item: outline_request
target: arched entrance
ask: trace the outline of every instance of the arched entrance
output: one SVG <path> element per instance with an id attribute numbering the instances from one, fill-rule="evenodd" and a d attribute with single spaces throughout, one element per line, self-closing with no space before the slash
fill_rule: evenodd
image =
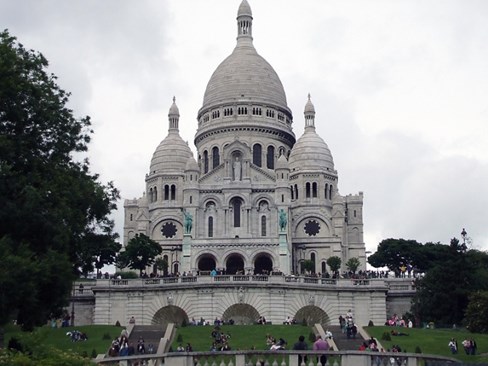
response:
<path id="1" fill-rule="evenodd" d="M 270 274 L 272 271 L 273 267 L 273 263 L 271 258 L 268 254 L 264 253 L 260 253 L 256 258 L 254 264 L 254 274 Z"/>
<path id="2" fill-rule="evenodd" d="M 259 312 L 255 308 L 250 305 L 246 304 L 235 304 L 226 309 L 226 310 L 222 316 L 223 321 L 227 323 L 232 319 L 234 322 L 234 324 L 241 325 L 248 325 L 253 324 L 257 321 L 259 317 Z"/>
<path id="3" fill-rule="evenodd" d="M 305 322 L 309 326 L 316 324 L 328 325 L 330 323 L 330 319 L 325 311 L 318 307 L 313 305 L 308 305 L 298 310 L 295 316 L 295 319 L 297 323 L 303 324 Z"/>
<path id="4" fill-rule="evenodd" d="M 210 255 L 203 255 L 198 261 L 198 270 L 201 271 L 211 271 L 216 268 L 216 262 L 214 258 Z"/>
<path id="5" fill-rule="evenodd" d="M 227 258 L 226 265 L 226 274 L 244 274 L 244 261 L 241 255 L 237 254 L 232 254 Z"/>
<path id="6" fill-rule="evenodd" d="M 184 323 L 187 324 L 189 323 L 189 319 L 186 313 L 182 308 L 173 305 L 169 305 L 162 308 L 156 312 L 153 318 L 151 323 L 154 325 L 162 325 L 164 329 L 169 323 L 174 323 L 180 326 Z"/>

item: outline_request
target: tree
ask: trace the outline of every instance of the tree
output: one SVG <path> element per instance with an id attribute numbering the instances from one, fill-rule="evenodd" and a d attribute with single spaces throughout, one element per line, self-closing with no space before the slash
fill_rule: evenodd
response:
<path id="1" fill-rule="evenodd" d="M 0 251 L 2 255 L 0 260 L 0 326 L 14 317 L 26 329 L 30 329 L 35 325 L 44 323 L 51 314 L 58 314 L 66 303 L 70 293 L 72 280 L 87 264 L 84 254 L 90 242 L 114 241 L 117 235 L 113 231 L 113 221 L 109 219 L 110 212 L 115 208 L 119 193 L 112 183 L 103 186 L 98 180 L 98 175 L 91 174 L 88 160 L 75 161 L 72 156 L 83 158 L 82 154 L 87 151 L 91 133 L 89 117 L 75 118 L 72 111 L 66 107 L 70 95 L 57 85 L 55 76 L 47 73 L 48 62 L 42 54 L 25 48 L 4 30 L 0 35 L 0 201 L 2 205 L 0 212 Z M 14 287 L 10 289 L 12 278 L 16 280 Z M 14 289 L 17 293 L 8 297 Z"/>
<path id="2" fill-rule="evenodd" d="M 368 257 L 368 262 L 375 268 L 387 266 L 393 272 L 398 273 L 400 265 L 408 263 L 414 264 L 418 267 L 422 265 L 421 252 L 422 245 L 415 240 L 395 239 L 390 238 L 381 241 L 376 252 Z"/>
<path id="3" fill-rule="evenodd" d="M 449 245 L 437 245 L 442 255 L 438 256 L 442 259 L 432 263 L 430 269 L 426 272 L 424 277 L 415 281 L 417 291 L 412 302 L 412 312 L 423 321 L 434 321 L 445 325 L 460 324 L 463 320 L 465 312 L 468 306 L 470 294 L 477 291 L 488 291 L 488 253 L 472 250 L 465 252 Z"/>
<path id="4" fill-rule="evenodd" d="M 313 261 L 309 259 L 302 261 L 302 264 L 301 269 L 302 267 L 302 272 L 305 271 L 309 273 L 313 272 L 315 266 Z"/>
<path id="5" fill-rule="evenodd" d="M 358 268 L 361 264 L 358 258 L 354 257 L 351 257 L 346 263 L 346 268 L 354 274 L 355 274 Z"/>
<path id="6" fill-rule="evenodd" d="M 331 256 L 333 257 L 329 257 L 326 262 L 327 264 L 330 268 L 333 273 L 337 273 L 339 270 L 341 266 L 342 262 L 340 257 L 336 256 Z"/>
<path id="7" fill-rule="evenodd" d="M 467 327 L 471 332 L 482 333 L 488 333 L 488 291 L 478 291 L 473 293 L 469 297 L 469 302 L 466 311 L 465 318 L 465 322 Z"/>
<path id="8" fill-rule="evenodd" d="M 166 275 L 168 270 L 168 266 L 169 266 L 167 259 L 163 258 L 157 258 L 155 262 L 156 267 L 158 270 L 163 272 L 163 275 Z"/>
<path id="9" fill-rule="evenodd" d="M 143 270 L 155 263 L 156 257 L 162 253 L 162 248 L 158 243 L 147 236 L 143 234 L 137 234 L 134 238 L 130 239 L 124 251 L 120 253 L 118 263 L 123 268 L 129 267 L 130 268 L 139 270 L 141 276 Z"/>

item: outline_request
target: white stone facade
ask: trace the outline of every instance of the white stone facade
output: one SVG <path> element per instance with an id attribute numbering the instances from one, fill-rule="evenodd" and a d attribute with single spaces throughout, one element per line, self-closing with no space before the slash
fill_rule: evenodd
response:
<path id="1" fill-rule="evenodd" d="M 155 150 L 146 179 L 145 193 L 140 199 L 125 200 L 124 246 L 136 234 L 143 233 L 161 244 L 171 273 L 208 272 L 215 268 L 228 274 L 280 272 L 287 274 L 304 272 L 301 264 L 305 260 L 312 260 L 316 273 L 330 272 L 325 260 L 332 256 L 339 256 L 344 264 L 349 258 L 356 257 L 361 261 L 361 269 L 365 269 L 366 260 L 363 233 L 363 193 L 341 196 L 338 189 L 338 176 L 329 147 L 315 131 L 315 109 L 309 97 L 305 107 L 305 131 L 297 141 L 292 128 L 293 116 L 287 105 L 285 91 L 278 76 L 269 63 L 255 51 L 252 41 L 252 14 L 248 2 L 244 0 L 238 10 L 238 35 L 235 50 L 217 68 L 211 77 L 204 96 L 203 104 L 197 115 L 198 125 L 194 142 L 198 153 L 197 160 L 179 134 L 179 111 L 174 100 L 170 109 L 168 134 Z M 192 223 L 189 232 L 185 231 L 184 213 L 191 215 Z M 284 222 L 280 228 L 279 219 L 282 209 Z M 148 267 L 148 272 L 156 271 Z"/>

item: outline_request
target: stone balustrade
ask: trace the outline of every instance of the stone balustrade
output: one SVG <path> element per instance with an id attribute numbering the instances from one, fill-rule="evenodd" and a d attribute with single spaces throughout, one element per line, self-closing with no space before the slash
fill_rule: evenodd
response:
<path id="1" fill-rule="evenodd" d="M 328 358 L 327 365 L 332 366 L 388 366 L 392 365 L 413 366 L 459 366 L 463 364 L 455 359 L 440 356 L 406 353 L 381 352 L 353 351 L 329 351 L 325 352 L 309 351 L 227 351 L 225 352 L 174 352 L 157 355 L 142 355 L 125 357 L 101 358 L 94 360 L 99 365 L 112 365 L 116 364 L 123 365 L 145 364 L 155 366 L 165 365 L 178 366 L 203 366 L 208 365 L 231 366 L 257 366 L 274 365 L 303 366 L 318 366 L 317 355 L 326 354 Z M 299 365 L 298 360 L 298 355 L 307 356 L 307 362 Z"/>

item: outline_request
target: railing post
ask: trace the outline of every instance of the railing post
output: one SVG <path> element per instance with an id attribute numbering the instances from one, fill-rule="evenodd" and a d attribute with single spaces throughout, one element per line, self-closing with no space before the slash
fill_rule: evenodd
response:
<path id="1" fill-rule="evenodd" d="M 245 361 L 245 355 L 243 354 L 237 354 L 235 358 L 235 366 L 246 366 Z"/>

